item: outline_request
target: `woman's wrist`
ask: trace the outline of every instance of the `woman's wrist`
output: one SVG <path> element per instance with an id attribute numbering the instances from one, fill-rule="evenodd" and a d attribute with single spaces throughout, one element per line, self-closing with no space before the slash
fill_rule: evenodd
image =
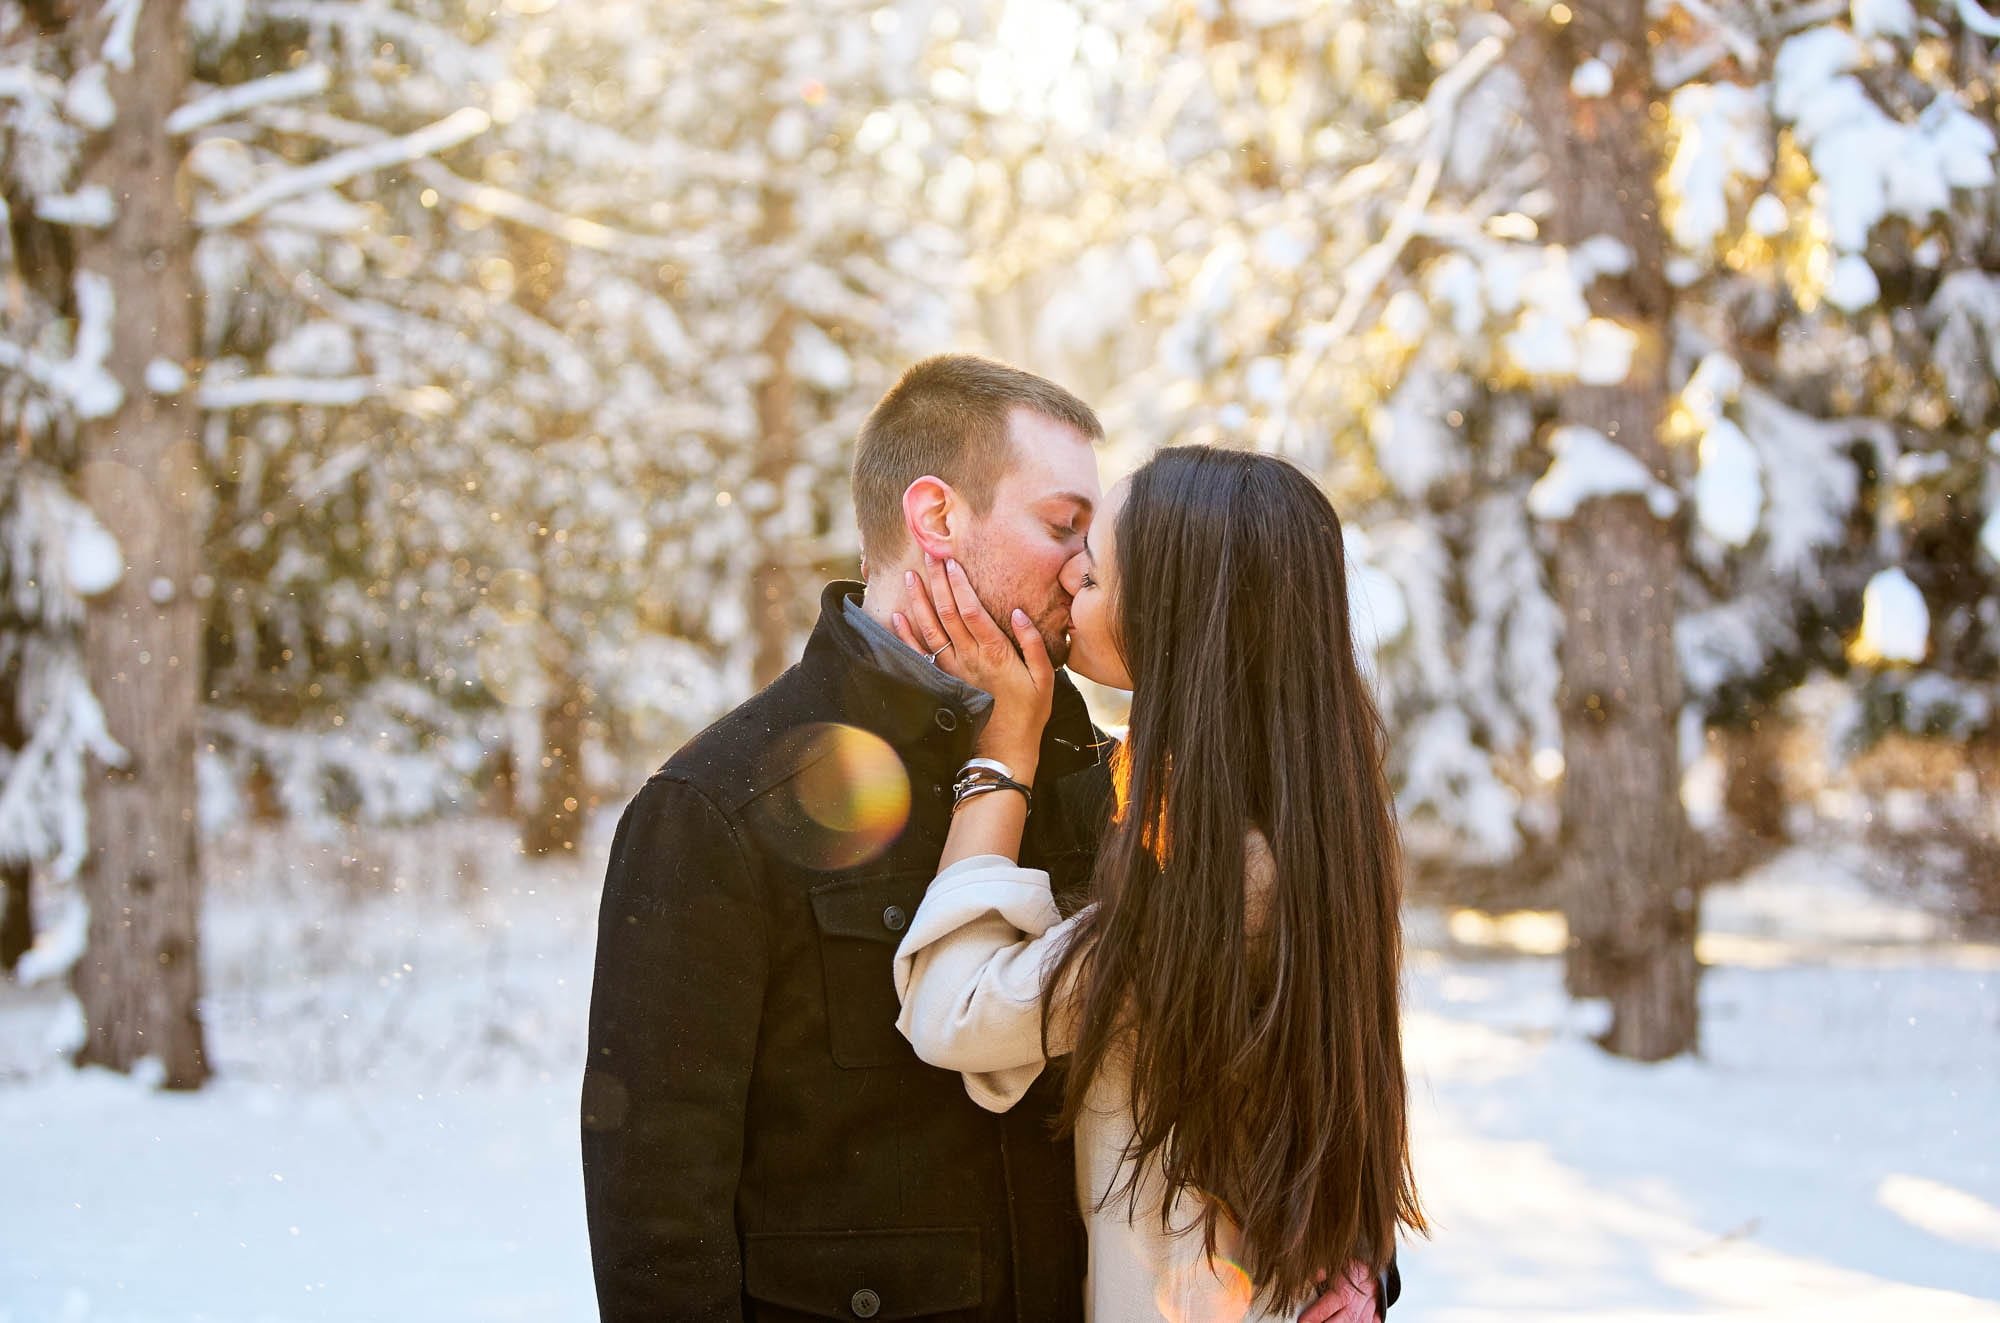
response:
<path id="1" fill-rule="evenodd" d="M 1039 749 L 1021 742 L 1009 741 L 999 741 L 989 744 L 983 743 L 975 747 L 975 756 L 989 759 L 1002 764 L 1008 769 L 1013 779 L 1032 785 L 1039 758 Z"/>
<path id="2" fill-rule="evenodd" d="M 996 790 L 974 796 L 955 806 L 939 866 L 940 871 L 967 858 L 982 855 L 999 855 L 1017 861 L 1028 809 L 1026 799 L 1011 790 Z"/>

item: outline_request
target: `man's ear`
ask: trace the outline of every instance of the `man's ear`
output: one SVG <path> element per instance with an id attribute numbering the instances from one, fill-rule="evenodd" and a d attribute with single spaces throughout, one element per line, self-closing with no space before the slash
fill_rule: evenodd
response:
<path id="1" fill-rule="evenodd" d="M 921 552 L 941 561 L 956 555 L 955 526 L 961 517 L 961 505 L 954 489 L 941 479 L 927 475 L 912 482 L 903 493 L 903 512 L 906 532 L 914 546 Z"/>

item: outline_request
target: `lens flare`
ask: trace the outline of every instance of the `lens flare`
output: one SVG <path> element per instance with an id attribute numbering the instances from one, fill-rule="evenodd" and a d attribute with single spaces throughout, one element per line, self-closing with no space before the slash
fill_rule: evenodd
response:
<path id="1" fill-rule="evenodd" d="M 484 687 L 499 701 L 509 707 L 524 708 L 540 706 L 547 695 L 547 683 L 528 637 L 519 629 L 510 629 L 489 634 L 477 643 L 476 654 L 479 674 Z"/>
<path id="2" fill-rule="evenodd" d="M 1155 1304 L 1163 1318 L 1170 1323 L 1241 1323 L 1248 1313 L 1255 1292 L 1249 1278 L 1239 1265 L 1224 1257 L 1179 1266 L 1168 1273 L 1156 1292 Z"/>
<path id="3" fill-rule="evenodd" d="M 755 829 L 770 847 L 795 863 L 818 869 L 848 868 L 877 859 L 899 837 L 909 818 L 911 791 L 908 776 L 895 750 L 878 736 L 847 724 L 817 723 L 790 732 L 773 747 L 774 768 L 790 772 L 776 792 L 761 798 Z"/>

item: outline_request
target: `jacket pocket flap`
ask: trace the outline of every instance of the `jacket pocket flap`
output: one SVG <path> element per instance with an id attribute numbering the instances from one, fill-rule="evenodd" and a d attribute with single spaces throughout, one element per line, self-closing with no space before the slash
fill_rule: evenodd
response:
<path id="1" fill-rule="evenodd" d="M 744 1239 L 744 1290 L 758 1301 L 827 1318 L 896 1320 L 978 1308 L 981 1302 L 980 1232 L 977 1228 L 835 1232 L 748 1233 Z"/>
<path id="2" fill-rule="evenodd" d="M 933 874 L 929 871 L 909 870 L 825 883 L 811 890 L 810 897 L 816 921 L 823 935 L 893 944 L 899 943 L 924 895 Z"/>

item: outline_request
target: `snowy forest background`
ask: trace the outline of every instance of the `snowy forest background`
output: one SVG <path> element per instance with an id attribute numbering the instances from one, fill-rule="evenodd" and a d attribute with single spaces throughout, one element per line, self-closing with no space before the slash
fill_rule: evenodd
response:
<path id="1" fill-rule="evenodd" d="M 1414 1078 L 1434 1109 L 1418 1157 L 1446 1230 L 1411 1257 L 1416 1317 L 1680 1317 L 1792 1300 L 1807 1318 L 2000 1317 L 2000 995 L 2000 193 L 1994 53 L 2000 21 L 1972 0 L 654 0 L 9 0 L 0 16 L 0 875 L 0 1166 L 32 1171 L 0 1238 L 36 1251 L 0 1268 L 0 1317 L 384 1317 L 440 1286 L 413 1273 L 391 1310 L 353 1281 L 451 1188 L 445 1276 L 485 1277 L 496 1245 L 529 1269 L 439 1317 L 585 1317 L 589 1298 L 570 1168 L 592 908 L 611 819 L 647 770 L 796 655 L 822 582 L 857 566 L 845 471 L 859 419 L 904 365 L 947 347 L 995 353 L 1074 387 L 1105 417 L 1107 478 L 1164 443 L 1219 440 L 1288 455 L 1320 478 L 1342 512 L 1411 855 Z M 145 1217 L 261 1145 L 325 1167 L 318 1266 L 256 1159 L 204 1206 L 260 1264 L 232 1291 L 188 1266 L 237 1262 Z M 339 1170 L 402 1173 L 401 1224 Z M 525 1205 L 543 1232 L 500 1231 L 468 1211 Z M 109 1135 L 172 1132 L 180 1165 Z M 132 1245 L 109 1275 L 65 1246 Z M 412 1095 L 458 1106 L 450 1123 L 408 1112 Z M 407 1148 L 433 1121 L 465 1147 Z"/>

